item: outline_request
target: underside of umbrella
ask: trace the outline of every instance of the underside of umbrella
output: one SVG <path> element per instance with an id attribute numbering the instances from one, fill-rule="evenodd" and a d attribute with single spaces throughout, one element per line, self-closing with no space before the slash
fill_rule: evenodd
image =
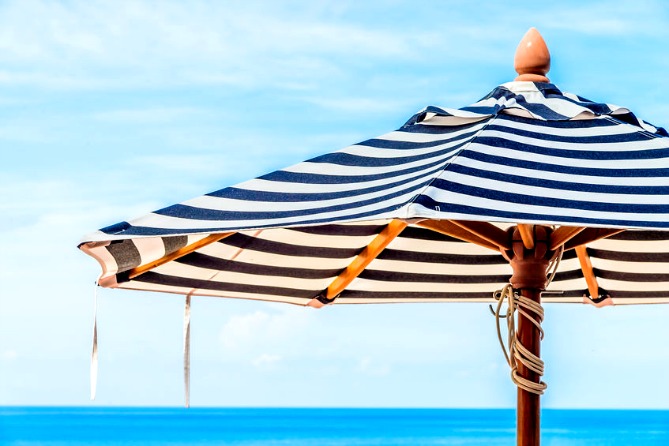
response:
<path id="1" fill-rule="evenodd" d="M 665 131 L 639 119 L 625 108 L 594 102 L 559 90 L 544 77 L 549 65 L 540 61 L 532 72 L 521 71 L 518 80 L 500 86 L 475 104 L 457 110 L 429 106 L 412 117 L 400 129 L 303 163 L 102 229 L 84 238 L 79 248 L 98 260 L 104 270 L 99 284 L 108 287 L 283 302 L 318 307 L 330 304 L 469 301 L 492 302 L 492 293 L 511 281 L 517 298 L 549 302 L 587 302 L 595 305 L 669 303 L 669 141 Z M 519 344 L 527 346 L 538 359 L 539 329 L 529 322 L 542 320 L 540 313 L 519 317 Z M 538 396 L 534 395 L 536 433 L 525 434 L 521 444 L 538 444 Z M 523 363 L 517 367 L 524 378 L 539 384 L 539 375 Z M 527 36 L 540 51 L 543 39 L 531 30 Z M 549 266 L 557 267 L 548 286 Z M 521 42 L 519 53 L 531 46 Z"/>

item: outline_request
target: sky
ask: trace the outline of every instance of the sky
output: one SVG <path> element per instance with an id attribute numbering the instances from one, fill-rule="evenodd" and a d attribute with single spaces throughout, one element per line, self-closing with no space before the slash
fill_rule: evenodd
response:
<path id="1" fill-rule="evenodd" d="M 427 104 L 456 108 L 473 103 L 498 85 L 514 79 L 513 56 L 519 40 L 532 25 L 543 34 L 552 55 L 551 81 L 562 89 L 593 100 L 621 105 L 655 125 L 669 127 L 669 7 L 662 1 L 612 2 L 608 1 L 514 2 L 512 7 L 501 2 L 317 1 L 302 2 L 216 1 L 0 1 L 0 244 L 0 405 L 173 406 L 183 405 L 182 348 L 183 297 L 177 295 L 98 289 L 99 382 L 96 401 L 89 401 L 89 368 L 97 262 L 77 250 L 78 241 L 89 232 L 394 130 Z M 328 307 L 320 310 L 263 302 L 194 297 L 192 311 L 191 406 L 462 407 L 515 407 L 516 391 L 496 338 L 494 319 L 484 304 L 417 304 Z M 607 307 L 547 304 L 542 355 L 546 362 L 544 408 L 669 408 L 669 348 L 669 306 Z"/>

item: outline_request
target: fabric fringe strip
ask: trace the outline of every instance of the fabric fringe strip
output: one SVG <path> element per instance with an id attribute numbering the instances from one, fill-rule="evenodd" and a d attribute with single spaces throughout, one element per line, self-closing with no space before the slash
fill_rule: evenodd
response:
<path id="1" fill-rule="evenodd" d="M 98 350 L 97 327 L 97 307 L 98 285 L 98 279 L 95 283 L 94 293 L 93 330 L 93 338 L 90 369 L 90 399 L 95 401 L 97 387 L 98 365 Z"/>
<path id="2" fill-rule="evenodd" d="M 185 298 L 184 321 L 184 328 L 183 332 L 184 340 L 184 364 L 183 368 L 184 374 L 185 407 L 188 408 L 190 405 L 190 332 L 190 319 L 191 295 L 189 294 Z"/>

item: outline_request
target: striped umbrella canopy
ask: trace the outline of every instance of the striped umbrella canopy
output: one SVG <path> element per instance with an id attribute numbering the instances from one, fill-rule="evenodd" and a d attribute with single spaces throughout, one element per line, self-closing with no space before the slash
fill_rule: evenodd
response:
<path id="1" fill-rule="evenodd" d="M 538 345 L 542 312 L 523 300 L 603 305 L 669 303 L 669 137 L 666 131 L 637 118 L 630 110 L 561 91 L 545 77 L 549 65 L 548 52 L 536 30 L 530 30 L 519 47 L 516 64 L 520 77 L 498 87 L 475 104 L 458 109 L 429 106 L 413 116 L 397 130 L 287 168 L 159 210 L 139 218 L 108 226 L 85 237 L 79 247 L 102 265 L 101 286 L 184 294 L 274 301 L 316 307 L 332 304 L 469 301 L 493 302 L 493 292 L 512 282 L 498 298 L 507 297 L 510 308 L 521 307 L 518 332 L 510 327 L 510 361 L 515 373 L 539 386 Z M 521 444 L 538 444 L 538 413 L 526 434 Z M 527 383 L 518 393 L 539 394 L 544 390 Z M 533 280 L 517 268 L 530 261 Z M 529 71 L 523 67 L 523 52 L 532 52 Z M 535 354 L 517 353 L 526 347 Z"/>
<path id="2" fill-rule="evenodd" d="M 104 271 L 99 284 L 110 287 L 274 301 L 315 306 L 332 303 L 360 303 L 462 301 L 490 301 L 491 292 L 507 283 L 512 269 L 500 252 L 508 227 L 518 223 L 559 226 L 555 232 L 566 237 L 565 253 L 544 300 L 554 302 L 606 302 L 620 304 L 669 302 L 669 154 L 669 139 L 665 131 L 636 118 L 629 110 L 564 93 L 550 83 L 512 82 L 500 86 L 474 105 L 455 110 L 430 106 L 412 117 L 398 130 L 254 179 L 102 229 L 87 236 L 79 247 L 99 261 Z M 580 250 L 583 242 L 615 233 Z M 587 285 L 594 279 L 600 288 Z"/>

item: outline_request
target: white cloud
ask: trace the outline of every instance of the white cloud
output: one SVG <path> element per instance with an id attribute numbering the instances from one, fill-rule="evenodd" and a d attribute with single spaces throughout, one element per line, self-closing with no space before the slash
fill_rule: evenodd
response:
<path id="1" fill-rule="evenodd" d="M 211 82 L 241 86 L 260 80 L 269 84 L 293 85 L 302 89 L 315 75 L 338 70 L 330 61 L 333 55 L 347 56 L 360 55 L 377 58 L 412 58 L 415 46 L 433 45 L 432 41 L 418 33 L 399 33 L 362 26 L 353 22 L 331 20 L 327 16 L 311 13 L 303 8 L 279 8 L 270 12 L 271 7 L 266 5 L 260 14 L 255 4 L 202 2 L 162 2 L 159 7 L 146 3 L 134 2 L 76 1 L 64 4 L 33 0 L 29 2 L 7 2 L 0 7 L 0 60 L 6 69 L 0 74 L 0 84 L 33 84 L 54 88 L 86 88 L 105 85 L 124 88 L 129 85 L 155 86 L 163 84 L 174 85 L 197 82 Z"/>
<path id="2" fill-rule="evenodd" d="M 120 122 L 128 124 L 164 123 L 169 122 L 182 120 L 186 118 L 206 113 L 205 110 L 192 107 L 157 107 L 153 108 L 131 109 L 125 109 L 109 110 L 93 114 L 92 118 L 104 122 Z"/>
<path id="3" fill-rule="evenodd" d="M 7 350 L 3 352 L 2 359 L 5 361 L 13 361 L 17 359 L 18 355 L 18 353 L 14 350 Z"/>
<path id="4" fill-rule="evenodd" d="M 644 8 L 624 4 L 613 6 L 607 1 L 575 8 L 555 7 L 527 8 L 524 17 L 506 21 L 495 20 L 495 12 L 507 6 L 488 5 L 489 14 L 463 23 L 467 8 L 455 8 L 448 14 L 433 14 L 419 27 L 410 19 L 403 28 L 379 16 L 375 6 L 367 7 L 345 2 L 341 5 L 324 3 L 307 8 L 303 3 L 290 5 L 249 2 L 224 3 L 203 1 L 187 2 L 162 2 L 157 6 L 147 2 L 73 1 L 62 3 L 29 0 L 4 2 L 0 8 L 0 83 L 69 89 L 158 87 L 179 85 L 216 84 L 242 88 L 261 85 L 298 90 L 316 90 L 324 77 L 346 77 L 351 65 L 384 67 L 385 61 L 397 66 L 419 62 L 509 61 L 509 55 L 500 51 L 500 39 L 513 45 L 522 34 L 526 22 L 548 30 L 567 30 L 581 35 L 616 36 L 635 30 L 651 33 L 662 29 L 661 23 Z M 393 7 L 399 10 L 408 6 L 399 4 Z"/>
<path id="5" fill-rule="evenodd" d="M 390 374 L 391 370 L 390 366 L 386 364 L 380 364 L 376 361 L 368 357 L 363 357 L 359 362 L 357 367 L 358 371 L 366 375 L 375 376 L 385 376 Z"/>
<path id="6" fill-rule="evenodd" d="M 329 98 L 322 93 L 321 96 L 305 98 L 305 102 L 311 103 L 330 111 L 361 114 L 366 113 L 386 113 L 390 110 L 407 110 L 407 113 L 411 113 L 410 104 L 406 101 L 393 100 L 389 99 L 367 98 L 357 98 L 345 97 Z"/>
<path id="7" fill-rule="evenodd" d="M 280 361 L 281 361 L 282 357 L 278 355 L 263 353 L 263 354 L 252 360 L 252 364 L 258 368 L 270 368 Z"/>
<path id="8" fill-rule="evenodd" d="M 251 313 L 234 315 L 225 323 L 220 331 L 219 339 L 225 351 L 233 354 L 252 355 L 259 349 L 273 348 L 274 351 L 279 351 L 283 355 L 293 350 L 295 344 L 304 345 L 303 338 L 311 322 L 313 310 L 306 308 L 298 308 L 287 307 L 272 312 L 259 310 Z"/>

